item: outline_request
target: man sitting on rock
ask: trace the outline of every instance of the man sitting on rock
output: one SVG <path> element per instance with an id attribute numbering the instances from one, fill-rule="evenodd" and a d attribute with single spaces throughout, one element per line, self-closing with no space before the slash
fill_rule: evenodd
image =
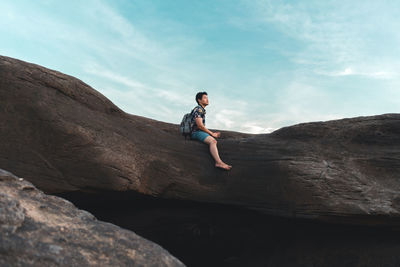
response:
<path id="1" fill-rule="evenodd" d="M 212 132 L 205 127 L 205 116 L 206 112 L 205 107 L 209 104 L 207 92 L 200 92 L 196 94 L 196 101 L 198 105 L 193 109 L 192 122 L 191 121 L 192 128 L 191 139 L 196 139 L 209 145 L 210 152 L 215 160 L 215 166 L 227 170 L 231 170 L 232 166 L 225 163 L 221 160 L 218 153 L 217 144 L 216 138 L 220 137 L 220 132 Z"/>

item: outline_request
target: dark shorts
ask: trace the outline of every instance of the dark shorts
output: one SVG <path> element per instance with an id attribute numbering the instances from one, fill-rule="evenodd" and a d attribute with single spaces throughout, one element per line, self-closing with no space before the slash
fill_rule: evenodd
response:
<path id="1" fill-rule="evenodd" d="M 203 131 L 199 130 L 196 131 L 191 134 L 191 138 L 195 140 L 200 140 L 198 141 L 204 142 L 205 139 L 209 136 L 210 136 L 209 134 Z"/>

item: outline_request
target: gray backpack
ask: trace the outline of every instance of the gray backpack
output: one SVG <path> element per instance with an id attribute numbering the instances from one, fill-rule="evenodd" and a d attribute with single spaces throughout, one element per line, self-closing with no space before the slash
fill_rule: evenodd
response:
<path id="1" fill-rule="evenodd" d="M 194 108 L 191 112 L 184 115 L 180 125 L 180 132 L 185 138 L 186 141 L 187 136 L 191 137 L 193 123 L 192 122 L 192 114 L 194 110 Z"/>

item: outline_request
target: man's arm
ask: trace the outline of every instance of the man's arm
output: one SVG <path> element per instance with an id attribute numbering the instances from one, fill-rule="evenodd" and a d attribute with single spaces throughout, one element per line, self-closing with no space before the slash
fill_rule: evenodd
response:
<path id="1" fill-rule="evenodd" d="M 214 133 L 209 130 L 203 125 L 202 119 L 203 118 L 199 117 L 195 119 L 195 121 L 197 125 L 198 128 L 203 131 L 206 132 L 212 136 L 213 136 Z"/>

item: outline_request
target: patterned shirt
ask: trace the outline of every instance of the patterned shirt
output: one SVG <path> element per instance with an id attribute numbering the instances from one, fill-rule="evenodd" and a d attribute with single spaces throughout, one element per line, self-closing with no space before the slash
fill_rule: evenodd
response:
<path id="1" fill-rule="evenodd" d="M 191 123 L 192 127 L 192 133 L 199 130 L 199 129 L 196 123 L 195 119 L 201 117 L 203 122 L 203 125 L 205 125 L 205 118 L 206 110 L 200 105 L 199 105 L 195 107 L 192 112 L 192 119 Z"/>

